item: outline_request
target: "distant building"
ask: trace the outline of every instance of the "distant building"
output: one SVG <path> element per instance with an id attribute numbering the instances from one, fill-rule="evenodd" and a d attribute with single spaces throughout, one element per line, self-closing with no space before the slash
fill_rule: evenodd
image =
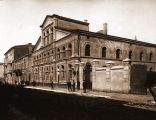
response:
<path id="1" fill-rule="evenodd" d="M 0 63 L 0 78 L 4 78 L 4 64 L 2 63 Z"/>
<path id="2" fill-rule="evenodd" d="M 30 42 L 29 44 L 22 45 L 18 45 L 10 48 L 4 55 L 5 55 L 4 62 L 4 75 L 6 82 L 10 83 L 14 83 L 16 81 L 13 81 L 13 77 L 12 76 L 14 72 L 15 68 L 13 68 L 17 65 L 14 64 L 16 60 L 24 56 L 25 55 L 30 54 L 32 52 L 33 46 Z M 22 66 L 24 64 L 23 62 Z"/>

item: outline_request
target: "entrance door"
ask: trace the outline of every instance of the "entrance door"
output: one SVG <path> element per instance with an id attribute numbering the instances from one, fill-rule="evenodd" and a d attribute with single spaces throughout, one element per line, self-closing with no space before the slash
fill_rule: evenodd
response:
<path id="1" fill-rule="evenodd" d="M 84 80 L 86 83 L 86 88 L 88 89 L 92 89 L 91 73 L 92 69 L 92 68 L 90 63 L 86 63 L 86 66 L 84 68 Z"/>

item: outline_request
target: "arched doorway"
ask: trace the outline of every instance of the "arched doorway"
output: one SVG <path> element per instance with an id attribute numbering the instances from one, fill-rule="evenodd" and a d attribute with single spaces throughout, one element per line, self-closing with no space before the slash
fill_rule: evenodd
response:
<path id="1" fill-rule="evenodd" d="M 92 89 L 92 85 L 91 76 L 92 67 L 90 63 L 86 63 L 86 66 L 84 68 L 84 72 L 83 70 L 84 76 L 84 80 L 86 83 L 86 88 L 88 89 Z"/>

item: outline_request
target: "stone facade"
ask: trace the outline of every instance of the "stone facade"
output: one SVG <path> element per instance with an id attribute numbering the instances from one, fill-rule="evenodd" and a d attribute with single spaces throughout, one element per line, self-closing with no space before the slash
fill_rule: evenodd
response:
<path id="1" fill-rule="evenodd" d="M 66 84 L 67 81 L 75 80 L 76 84 L 79 80 L 81 89 L 83 81 L 86 81 L 88 84 L 87 88 L 93 88 L 94 86 L 91 82 L 96 81 L 95 72 L 96 67 L 105 67 L 107 62 L 112 61 L 116 65 L 124 65 L 123 60 L 127 58 L 131 59 L 131 64 L 142 64 L 147 66 L 147 71 L 156 71 L 156 44 L 147 43 L 140 41 L 108 35 L 105 27 L 102 33 L 98 32 L 89 32 L 89 23 L 83 22 L 56 15 L 46 16 L 45 20 L 41 26 L 41 36 L 37 42 L 34 49 L 32 56 L 33 64 L 32 68 L 33 70 L 33 79 L 31 80 L 41 83 L 49 83 L 52 81 L 57 84 L 61 85 L 62 84 Z M 97 66 L 94 59 L 98 60 L 99 64 Z"/>
<path id="2" fill-rule="evenodd" d="M 31 81 L 35 81 L 39 84 L 49 84 L 52 80 L 56 84 L 60 86 L 65 85 L 67 81 L 72 81 L 73 79 L 76 83 L 76 86 L 80 81 L 80 87 L 81 89 L 84 80 L 87 84 L 87 89 L 97 88 L 95 83 L 100 81 L 96 81 L 96 69 L 99 67 L 105 67 L 108 65 L 105 63 L 112 63 L 116 66 L 120 65 L 121 66 L 125 66 L 123 60 L 127 58 L 131 59 L 131 65 L 139 64 L 147 66 L 147 71 L 156 71 L 156 45 L 154 44 L 144 42 L 136 40 L 124 38 L 119 37 L 110 35 L 107 34 L 107 24 L 103 24 L 103 29 L 98 32 L 89 32 L 89 23 L 68 18 L 57 15 L 47 15 L 41 26 L 41 34 L 38 40 L 35 45 L 31 56 L 31 60 L 27 60 L 30 62 L 32 59 L 32 64 L 28 65 L 30 69 L 27 71 L 31 71 Z M 17 60 L 23 64 L 24 57 L 23 59 Z M 14 61 L 15 66 L 19 66 L 16 60 Z M 108 77 L 109 71 L 106 70 L 106 78 Z M 111 77 L 116 77 L 115 75 Z M 116 78 L 112 79 L 115 80 Z"/>

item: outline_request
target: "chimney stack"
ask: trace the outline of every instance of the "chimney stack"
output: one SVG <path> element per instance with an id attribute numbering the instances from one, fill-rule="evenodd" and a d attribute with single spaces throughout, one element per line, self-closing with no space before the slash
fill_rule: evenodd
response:
<path id="1" fill-rule="evenodd" d="M 107 36 L 107 23 L 104 23 L 103 26 L 103 34 L 106 34 Z"/>
<path id="2" fill-rule="evenodd" d="M 89 21 L 86 19 L 83 21 L 87 23 Z"/>

